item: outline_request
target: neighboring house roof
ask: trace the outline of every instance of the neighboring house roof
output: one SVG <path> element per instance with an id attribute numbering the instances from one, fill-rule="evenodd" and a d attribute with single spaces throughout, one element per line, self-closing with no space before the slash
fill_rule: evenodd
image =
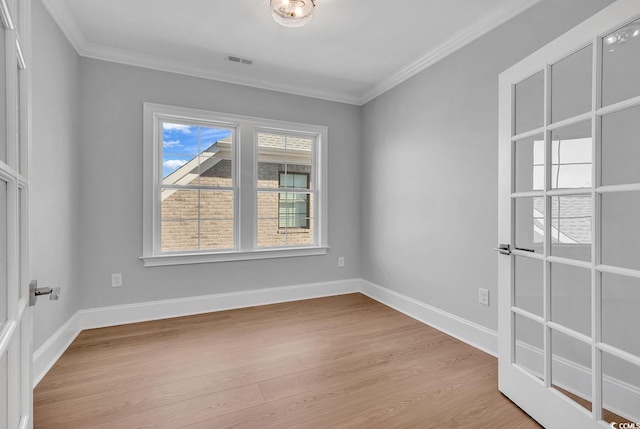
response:
<path id="1" fill-rule="evenodd" d="M 580 196 L 562 196 L 559 205 L 555 204 L 552 207 L 552 242 L 569 243 L 567 244 L 591 243 L 591 234 L 592 202 L 590 197 Z M 544 200 L 541 198 L 534 198 L 534 228 L 539 235 L 543 236 L 544 226 Z"/>
<path id="2" fill-rule="evenodd" d="M 259 147 L 284 149 L 291 150 L 310 151 L 313 143 L 313 139 L 309 137 L 294 136 L 290 136 L 283 134 L 275 134 L 260 132 L 258 135 L 258 143 Z"/>
<path id="3" fill-rule="evenodd" d="M 186 185 L 192 183 L 202 171 L 206 171 L 214 166 L 224 158 L 224 156 L 216 156 L 225 150 L 222 146 L 227 146 L 226 151 L 230 153 L 230 142 L 223 142 L 222 140 L 215 143 L 196 156 L 191 159 L 182 166 L 164 178 L 163 185 Z M 163 201 L 177 191 L 176 189 L 166 189 L 162 191 L 161 200 Z"/>
<path id="4" fill-rule="evenodd" d="M 207 164 L 209 164 L 205 170 L 209 168 L 220 160 L 213 157 L 220 152 L 220 148 L 218 146 L 218 141 L 208 148 L 176 170 L 163 179 L 163 184 L 187 184 L 197 177 L 199 164 L 198 161 L 201 160 L 201 165 L 203 168 Z"/>
<path id="5" fill-rule="evenodd" d="M 261 154 L 261 161 L 280 163 L 286 162 L 292 164 L 307 165 L 311 163 L 311 153 L 314 137 L 293 136 L 281 134 L 261 132 L 257 134 L 259 150 Z M 231 159 L 231 138 L 227 138 L 218 141 L 167 176 L 163 180 L 163 185 L 186 185 L 192 183 L 202 172 L 210 169 L 224 159 Z M 176 189 L 164 189 L 162 193 L 161 200 L 163 201 L 177 191 Z"/>

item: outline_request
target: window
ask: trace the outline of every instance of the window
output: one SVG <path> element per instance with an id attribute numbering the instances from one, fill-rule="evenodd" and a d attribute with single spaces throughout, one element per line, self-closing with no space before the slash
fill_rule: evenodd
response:
<path id="1" fill-rule="evenodd" d="M 279 228 L 283 229 L 290 228 L 301 228 L 310 229 L 309 215 L 310 201 L 307 194 L 303 194 L 286 192 L 279 194 Z M 280 173 L 279 183 L 281 188 L 292 188 L 309 189 L 309 174 L 303 173 Z"/>
<path id="2" fill-rule="evenodd" d="M 144 189 L 143 198 L 144 242 L 142 258 L 146 266 L 166 265 L 322 254 L 326 252 L 326 141 L 327 129 L 323 127 L 223 114 L 144 103 Z"/>
<path id="3" fill-rule="evenodd" d="M 162 177 L 160 185 L 160 229 L 161 239 L 160 248 L 162 252 L 203 250 L 210 249 L 233 249 L 235 241 L 234 236 L 235 202 L 234 167 L 235 128 L 213 123 L 197 124 L 183 120 L 169 119 L 160 119 L 162 130 Z"/>

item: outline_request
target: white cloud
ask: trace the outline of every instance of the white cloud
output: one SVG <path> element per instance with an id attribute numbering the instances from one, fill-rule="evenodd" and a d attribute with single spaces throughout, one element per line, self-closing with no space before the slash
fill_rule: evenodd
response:
<path id="1" fill-rule="evenodd" d="M 176 140 L 172 141 L 163 141 L 163 146 L 164 148 L 181 147 L 182 145 L 180 141 L 179 140 Z"/>
<path id="2" fill-rule="evenodd" d="M 182 124 L 175 124 L 163 122 L 163 130 L 167 130 L 178 131 L 183 133 L 188 134 L 191 132 L 190 126 Z"/>
<path id="3" fill-rule="evenodd" d="M 163 162 L 163 166 L 165 167 L 173 170 L 179 168 L 188 162 L 189 161 L 176 159 L 172 159 Z"/>

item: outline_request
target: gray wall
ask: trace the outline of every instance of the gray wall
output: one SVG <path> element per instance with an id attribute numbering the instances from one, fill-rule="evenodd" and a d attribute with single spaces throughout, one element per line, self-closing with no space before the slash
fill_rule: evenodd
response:
<path id="1" fill-rule="evenodd" d="M 42 299 L 36 314 L 36 349 L 78 309 L 361 277 L 490 328 L 497 329 L 496 256 L 492 250 L 497 234 L 497 74 L 613 1 L 609 0 L 547 0 L 361 108 L 347 105 L 77 57 L 40 3 L 34 2 L 34 169 L 32 203 L 32 272 L 43 284 L 64 287 L 63 299 L 55 304 Z M 142 105 L 143 101 L 329 126 L 329 250 L 326 256 L 150 268 L 142 268 Z M 488 287 L 493 294 L 490 308 L 477 305 L 477 287 Z M 124 288 L 110 288 L 110 273 L 123 272 Z M 337 268 L 337 256 L 346 256 L 346 268 Z"/>
<path id="2" fill-rule="evenodd" d="M 32 279 L 38 279 L 42 287 L 62 287 L 61 298 L 58 302 L 40 298 L 34 312 L 34 349 L 38 348 L 78 310 L 80 305 L 79 258 L 79 216 L 80 198 L 79 191 L 81 179 L 79 174 L 80 150 L 79 129 L 80 125 L 77 82 L 79 57 L 39 1 L 34 1 L 32 15 L 33 24 L 32 63 L 32 149 L 30 187 L 30 265 Z"/>
<path id="3" fill-rule="evenodd" d="M 489 328 L 497 330 L 497 257 L 495 252 L 497 232 L 497 188 L 498 74 L 609 4 L 612 0 L 546 0 L 364 106 L 363 111 L 362 192 L 362 278 Z M 491 307 L 485 307 L 477 303 L 479 286 L 491 291 Z"/>
<path id="4" fill-rule="evenodd" d="M 128 66 L 84 58 L 80 60 L 81 154 L 78 168 L 82 182 L 80 190 L 80 208 L 82 308 L 89 308 L 140 302 L 354 278 L 360 277 L 359 234 L 360 211 L 358 194 L 360 189 L 359 160 L 361 155 L 360 134 L 361 111 L 359 107 Z M 144 268 L 139 258 L 142 251 L 142 107 L 144 101 L 228 113 L 329 126 L 329 253 L 322 256 L 164 267 Z M 124 288 L 111 288 L 111 273 L 123 273 Z M 338 256 L 346 257 L 346 267 L 337 268 Z"/>

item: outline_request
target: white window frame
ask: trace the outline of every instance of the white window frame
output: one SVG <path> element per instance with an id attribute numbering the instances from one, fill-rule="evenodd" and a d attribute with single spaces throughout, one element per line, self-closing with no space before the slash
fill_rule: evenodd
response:
<path id="1" fill-rule="evenodd" d="M 327 221 L 328 217 L 327 200 L 328 177 L 327 172 L 327 145 L 328 127 L 236 115 L 150 103 L 143 103 L 143 250 L 141 258 L 145 267 L 290 257 L 322 255 L 327 253 Z M 160 246 L 161 242 L 160 207 L 160 189 L 162 174 L 161 144 L 162 140 L 161 122 L 168 120 L 221 124 L 236 129 L 234 147 L 233 176 L 235 198 L 234 233 L 234 248 L 226 250 L 176 252 L 162 252 Z M 257 231 L 257 153 L 254 142 L 254 135 L 257 130 L 313 135 L 317 138 L 312 168 L 316 182 L 314 216 L 314 243 L 310 245 L 269 248 L 258 248 L 256 243 Z"/>

